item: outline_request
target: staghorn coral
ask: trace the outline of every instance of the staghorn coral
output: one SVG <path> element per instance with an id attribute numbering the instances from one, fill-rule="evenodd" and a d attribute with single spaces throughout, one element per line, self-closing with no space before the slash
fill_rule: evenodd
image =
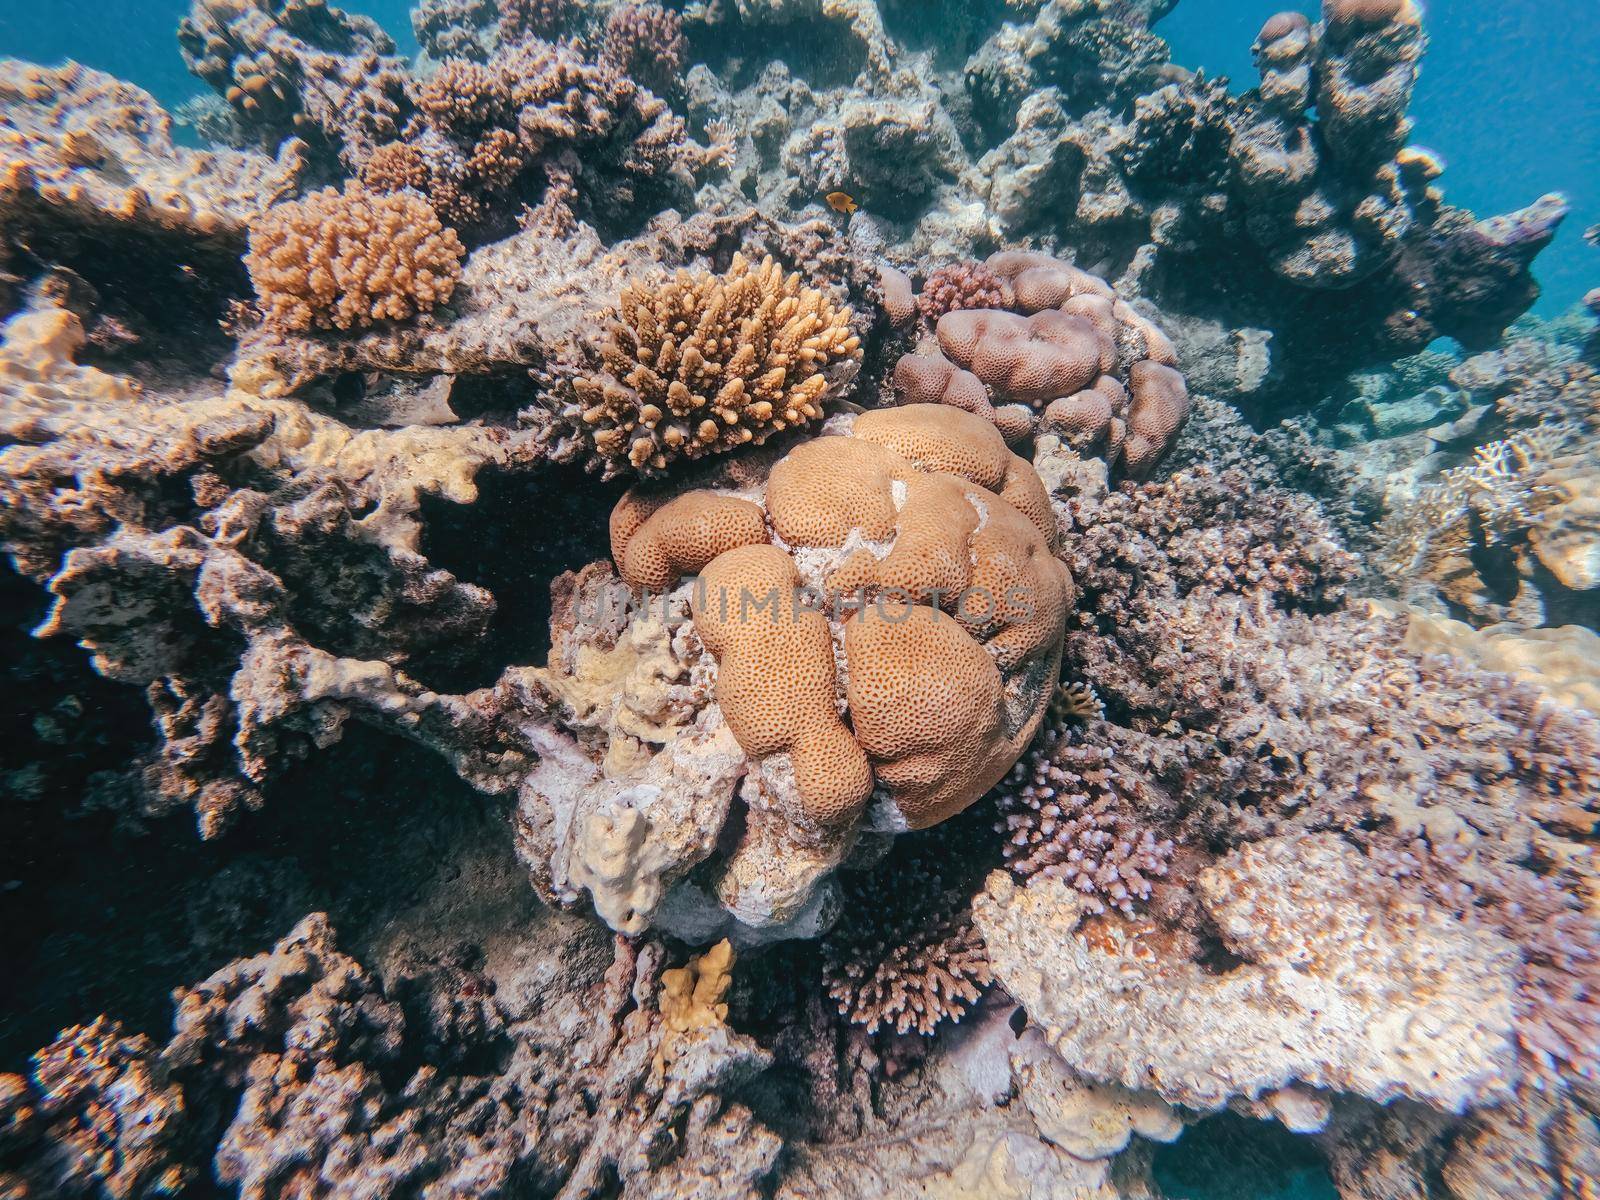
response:
<path id="1" fill-rule="evenodd" d="M 269 152 L 294 136 L 308 140 L 315 152 L 349 167 L 357 166 L 373 148 L 393 139 L 404 119 L 407 70 L 392 40 L 372 18 L 349 14 L 320 0 L 194 0 L 177 33 L 186 65 L 234 108 L 241 129 L 250 131 Z"/>
<path id="2" fill-rule="evenodd" d="M 638 281 L 624 289 L 617 309 L 605 317 L 607 339 L 591 350 L 593 369 L 570 380 L 576 403 L 568 417 L 588 428 L 597 460 L 611 467 L 664 468 L 670 460 L 696 457 L 766 440 L 772 434 L 820 420 L 827 396 L 847 386 L 860 361 L 859 339 L 850 329 L 851 310 L 835 305 L 822 291 L 802 286 L 798 273 L 785 274 L 770 256 L 755 264 L 737 254 L 723 275 L 682 271 L 665 281 Z"/>
<path id="3" fill-rule="evenodd" d="M 253 222 L 247 263 L 265 322 L 293 331 L 321 328 L 352 329 L 384 320 L 404 320 L 448 301 L 458 280 L 464 250 L 454 231 L 443 226 L 428 203 L 408 193 L 372 193 L 359 188 L 326 188 L 304 199 L 277 205 Z"/>
<path id="4" fill-rule="evenodd" d="M 865 871 L 845 872 L 841 918 L 822 940 L 823 984 L 841 1016 L 875 1034 L 881 1029 L 930 1036 L 945 1022 L 959 1022 L 979 999 L 991 981 L 990 970 L 968 908 L 971 892 L 983 869 L 981 837 L 970 819 L 949 822 L 930 832 L 901 839 L 886 858 Z"/>
<path id="5" fill-rule="evenodd" d="M 1166 874 L 1173 850 L 1172 840 L 1160 838 L 1148 822 L 1150 802 L 1137 778 L 1117 768 L 1115 752 L 1104 747 L 1074 745 L 1058 728 L 1051 727 L 996 791 L 1007 867 L 1024 881 L 1036 875 L 1062 879 L 1085 896 L 1085 910 L 1096 915 L 1109 907 L 1132 917 L 1136 905 L 1150 898 L 1152 881 Z"/>

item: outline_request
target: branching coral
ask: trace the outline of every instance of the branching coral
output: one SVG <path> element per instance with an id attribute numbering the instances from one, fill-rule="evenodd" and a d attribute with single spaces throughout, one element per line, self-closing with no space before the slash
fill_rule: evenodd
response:
<path id="1" fill-rule="evenodd" d="M 625 288 L 618 309 L 604 317 L 607 339 L 592 351 L 593 372 L 574 377 L 571 384 L 577 403 L 569 416 L 591 429 L 595 454 L 605 465 L 660 469 L 677 458 L 692 458 L 764 441 L 772 434 L 820 420 L 826 399 L 847 384 L 860 362 L 860 339 L 850 330 L 851 310 L 835 304 L 823 291 L 803 286 L 798 273 L 786 274 L 770 256 L 757 265 L 737 254 L 725 274 L 681 271 L 667 281 L 638 281 Z"/>
<path id="2" fill-rule="evenodd" d="M 368 187 L 386 191 L 408 186 L 424 191 L 441 215 L 475 241 L 501 236 L 513 228 L 519 207 L 536 199 L 554 171 L 562 172 L 570 186 L 576 173 L 587 214 L 609 222 L 641 208 L 641 189 L 657 200 L 676 196 L 689 171 L 704 164 L 704 152 L 689 147 L 682 121 L 612 59 L 592 60 L 575 43 L 510 39 L 485 61 L 447 60 L 431 78 L 411 85 L 417 115 L 363 160 L 360 174 Z"/>
<path id="3" fill-rule="evenodd" d="M 865 871 L 847 873 L 840 920 L 823 941 L 823 983 L 842 1016 L 874 1033 L 881 1029 L 931 1036 L 944 1021 L 959 1022 L 992 980 L 982 943 L 971 923 L 970 896 L 983 868 L 979 850 L 984 840 L 971 819 L 962 819 L 902 840 L 885 860 Z"/>
<path id="4" fill-rule="evenodd" d="M 997 791 L 1007 867 L 1021 879 L 1039 875 L 1063 880 L 1085 896 L 1086 911 L 1099 914 L 1108 906 L 1131 917 L 1137 904 L 1150 898 L 1152 881 L 1166 874 L 1173 849 L 1172 839 L 1162 838 L 1148 822 L 1149 803 L 1137 779 L 1119 768 L 1110 748 L 1076 745 L 1061 729 L 1051 727 Z"/>
<path id="5" fill-rule="evenodd" d="M 178 36 L 187 65 L 234 108 L 241 127 L 252 132 L 269 151 L 291 136 L 303 137 L 349 166 L 357 165 L 373 147 L 393 139 L 403 119 L 407 70 L 392 41 L 370 17 L 351 15 L 320 0 L 194 0 L 188 16 L 179 24 Z"/>
<path id="6" fill-rule="evenodd" d="M 603 55 L 624 73 L 660 94 L 669 95 L 682 90 L 687 47 L 681 17 L 677 12 L 652 3 L 625 2 L 613 8 L 606 24 Z"/>
<path id="7" fill-rule="evenodd" d="M 577 11 L 577 5 L 571 0 L 495 0 L 500 14 L 499 21 L 500 35 L 503 42 L 514 43 L 531 36 L 554 39 L 558 34 L 573 32 L 571 25 Z"/>
<path id="8" fill-rule="evenodd" d="M 960 309 L 1000 309 L 1008 307 L 1009 289 L 1003 280 L 982 264 L 974 262 L 946 265 L 933 272 L 925 282 L 917 299 L 918 309 L 927 320 L 935 322 L 946 313 Z"/>
<path id="9" fill-rule="evenodd" d="M 464 249 L 454 231 L 443 227 L 429 203 L 410 193 L 375 193 L 348 187 L 342 191 L 326 188 L 304 199 L 275 206 L 252 223 L 247 263 L 265 321 L 288 330 L 361 328 L 382 320 L 403 320 L 448 301 L 458 281 Z"/>

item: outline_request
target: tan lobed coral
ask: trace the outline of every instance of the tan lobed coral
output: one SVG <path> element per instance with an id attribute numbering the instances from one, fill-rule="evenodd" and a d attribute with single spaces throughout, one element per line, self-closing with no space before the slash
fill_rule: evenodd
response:
<path id="1" fill-rule="evenodd" d="M 418 196 L 404 192 L 383 194 L 348 185 L 344 190 L 322 189 L 301 200 L 278 204 L 252 222 L 247 263 L 265 322 L 293 332 L 325 327 L 347 330 L 386 320 L 403 320 L 448 301 L 454 290 L 465 251 L 454 231 L 443 227 L 431 206 Z"/>
<path id="2" fill-rule="evenodd" d="M 1138 315 L 1100 278 L 1041 253 L 1015 251 L 993 254 L 983 266 L 972 264 L 963 275 L 932 276 L 922 298 L 925 314 L 936 317 L 937 348 L 927 345 L 899 359 L 894 372 L 895 397 L 902 403 L 944 403 L 987 417 L 1015 444 L 1036 430 L 1057 435 L 1077 450 L 1103 456 L 1111 466 L 1137 478 L 1147 475 L 1170 445 L 1189 414 L 1190 402 L 1172 345 L 1154 324 Z"/>
<path id="3" fill-rule="evenodd" d="M 669 571 L 702 573 L 692 604 L 696 631 L 719 664 L 717 697 L 732 730 L 762 773 L 788 819 L 813 832 L 850 827 L 877 785 L 899 823 L 926 828 L 965 808 L 1005 773 L 1035 731 L 1050 699 L 1071 580 L 1051 554 L 1055 522 L 1038 478 L 983 419 L 943 406 L 918 405 L 861 414 L 836 434 L 802 444 L 772 467 L 761 499 L 775 541 L 746 514 L 747 498 L 690 493 L 637 518 L 648 495 L 625 496 L 613 521 L 613 552 L 630 586 L 660 587 Z M 798 599 L 807 588 L 835 612 L 813 611 Z"/>
<path id="4" fill-rule="evenodd" d="M 592 370 L 570 381 L 577 403 L 567 415 L 590 429 L 595 456 L 608 467 L 665 468 L 669 462 L 762 442 L 775 433 L 821 419 L 826 398 L 846 385 L 860 365 L 860 339 L 850 330 L 851 309 L 834 304 L 823 291 L 803 286 L 798 273 L 786 274 L 770 256 L 755 264 L 737 253 L 724 274 L 682 270 L 668 280 L 632 282 L 623 290 L 618 308 L 605 316 L 606 339 L 592 350 Z"/>

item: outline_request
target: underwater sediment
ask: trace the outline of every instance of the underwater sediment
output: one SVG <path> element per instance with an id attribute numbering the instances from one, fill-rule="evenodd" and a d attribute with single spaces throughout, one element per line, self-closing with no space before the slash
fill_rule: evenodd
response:
<path id="1" fill-rule="evenodd" d="M 1536 321 L 1531 266 L 1567 212 L 1556 193 L 1488 217 L 1448 204 L 1444 163 L 1411 140 L 1407 111 L 1428 34 L 1413 0 L 1340 0 L 1268 20 L 1254 46 L 1260 83 L 1242 95 L 1173 61 L 1153 26 L 1171 0 L 706 0 L 420 0 L 414 60 L 374 21 L 316 0 L 194 0 L 176 40 L 206 94 L 183 107 L 201 147 L 143 89 L 83 66 L 0 61 L 0 509 L 6 639 L 0 1197 L 1162 1198 L 1228 1166 L 1264 1196 L 1291 1177 L 1347 1199 L 1593 1196 L 1600 1173 L 1600 350 L 1592 313 Z"/>

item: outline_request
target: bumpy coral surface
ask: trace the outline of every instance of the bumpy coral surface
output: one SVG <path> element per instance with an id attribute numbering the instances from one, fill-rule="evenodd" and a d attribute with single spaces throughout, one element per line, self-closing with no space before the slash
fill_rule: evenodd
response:
<path id="1" fill-rule="evenodd" d="M 352 329 L 387 320 L 403 320 L 448 301 L 459 277 L 464 249 L 454 231 L 442 226 L 436 213 L 424 200 L 406 193 L 379 194 L 352 187 L 341 191 L 329 188 L 274 207 L 252 223 L 247 263 L 265 321 L 291 331 L 319 328 Z"/>
<path id="2" fill-rule="evenodd" d="M 774 433 L 820 421 L 827 398 L 847 385 L 860 361 L 860 339 L 850 330 L 850 310 L 834 304 L 824 292 L 804 285 L 798 273 L 786 273 L 770 256 L 755 264 L 740 255 L 722 275 L 681 271 L 670 279 L 639 281 L 624 289 L 618 309 L 604 318 L 607 336 L 594 350 L 594 371 L 571 381 L 578 408 L 573 415 L 590 429 L 595 453 L 603 462 L 660 469 L 671 461 L 763 442 Z"/>
<path id="3" fill-rule="evenodd" d="M 0 62 L 0 684 L 0 1194 L 10 1198 L 174 1196 L 679 1200 L 1127 1200 L 1183 1190 L 1175 1166 L 1291 1159 L 1307 1184 L 1354 1196 L 1573 1200 L 1600 1174 L 1600 779 L 1596 332 L 1586 312 L 1507 327 L 1538 295 L 1530 267 L 1567 212 L 1556 194 L 1488 220 L 1446 203 L 1447 164 L 1411 139 L 1408 108 L 1428 40 L 1419 4 L 1338 0 L 1264 24 L 1250 90 L 1172 63 L 1158 29 L 1173 0 L 417 0 L 414 61 L 372 20 L 315 0 L 190 0 L 178 47 L 209 92 L 175 111 L 205 148 L 183 147 L 149 94 L 88 68 Z"/>
<path id="4" fill-rule="evenodd" d="M 896 397 L 906 403 L 942 402 L 990 418 L 1013 443 L 1037 428 L 1060 435 L 1079 451 L 1098 454 L 1136 478 L 1149 474 L 1188 418 L 1190 400 L 1171 345 L 1155 325 L 1128 308 L 1101 279 L 1042 254 L 1003 252 L 956 275 L 931 277 L 919 301 L 925 314 L 936 319 L 937 346 L 901 357 L 894 373 Z"/>
<path id="5" fill-rule="evenodd" d="M 692 492 L 663 505 L 649 492 L 629 493 L 612 517 L 613 551 L 627 583 L 660 588 L 698 571 L 693 609 L 696 632 L 718 662 L 717 697 L 730 727 L 760 769 L 776 803 L 802 828 L 835 829 L 855 821 L 877 785 L 898 822 L 924 828 L 962 810 L 1003 775 L 1035 732 L 1053 690 L 1060 633 L 1074 591 L 1066 571 L 1050 552 L 1055 526 L 1037 476 L 982 419 L 941 406 L 916 405 L 855 417 L 846 430 L 805 443 L 772 466 L 762 501 L 775 543 L 749 500 Z M 826 612 L 807 607 L 802 589 L 810 589 Z"/>

